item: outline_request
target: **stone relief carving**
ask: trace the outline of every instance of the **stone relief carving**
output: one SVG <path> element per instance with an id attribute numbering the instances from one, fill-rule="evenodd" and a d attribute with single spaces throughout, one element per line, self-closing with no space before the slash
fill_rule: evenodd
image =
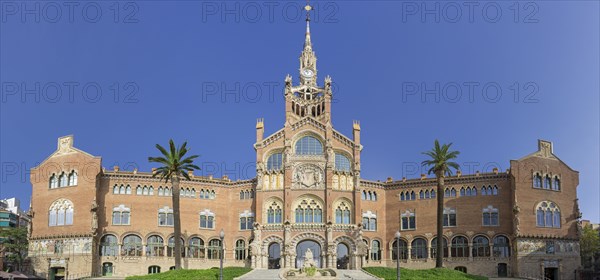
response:
<path id="1" fill-rule="evenodd" d="M 295 167 L 292 183 L 294 188 L 324 188 L 324 171 L 319 167 L 313 164 L 306 164 Z"/>

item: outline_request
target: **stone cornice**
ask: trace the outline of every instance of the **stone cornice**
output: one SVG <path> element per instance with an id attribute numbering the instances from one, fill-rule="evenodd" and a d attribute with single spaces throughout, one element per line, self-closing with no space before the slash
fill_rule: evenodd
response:
<path id="1" fill-rule="evenodd" d="M 55 234 L 45 235 L 33 236 L 28 239 L 31 241 L 41 240 L 54 239 L 58 239 L 79 238 L 91 238 L 94 236 L 90 233 L 69 233 L 67 234 Z"/>
<path id="2" fill-rule="evenodd" d="M 255 184 L 256 178 L 249 179 L 243 180 L 232 181 L 228 179 L 213 178 L 209 177 L 201 176 L 196 176 L 189 178 L 192 180 L 182 180 L 181 183 L 182 186 L 188 183 L 199 183 L 214 187 L 242 187 Z M 155 182 L 165 184 L 170 184 L 169 182 L 165 183 L 164 180 L 157 178 L 153 178 L 151 172 L 141 172 L 121 171 L 113 172 L 115 171 L 107 172 L 106 171 L 101 175 L 101 179 L 108 179 L 113 180 L 117 179 L 137 181 L 138 180 L 143 180 L 149 182 Z"/>
<path id="3" fill-rule="evenodd" d="M 369 181 L 361 178 L 360 185 L 366 187 L 383 188 L 387 190 L 392 190 L 406 188 L 435 187 L 437 183 L 437 179 L 435 178 L 419 179 L 410 179 L 403 181 L 382 182 L 378 181 Z M 492 180 L 496 180 L 500 181 L 509 180 L 510 178 L 509 174 L 505 173 L 495 173 L 484 173 L 477 175 L 468 175 L 445 177 L 445 185 L 450 186 L 452 185 L 467 184 L 482 182 L 488 182 Z"/>

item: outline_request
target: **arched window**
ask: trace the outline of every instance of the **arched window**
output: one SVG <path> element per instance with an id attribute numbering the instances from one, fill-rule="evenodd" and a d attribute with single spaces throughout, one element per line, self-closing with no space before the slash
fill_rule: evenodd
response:
<path id="1" fill-rule="evenodd" d="M 476 196 L 477 194 L 477 188 L 474 186 L 473 186 L 471 194 L 472 196 Z"/>
<path id="2" fill-rule="evenodd" d="M 537 227 L 561 228 L 561 219 L 560 210 L 558 206 L 554 203 L 549 201 L 544 201 L 539 203 L 536 209 L 536 213 Z"/>
<path id="3" fill-rule="evenodd" d="M 130 212 L 131 212 L 130 208 L 126 207 L 122 204 L 117 207 L 113 208 L 112 217 L 112 224 L 115 225 L 129 225 L 130 223 Z"/>
<path id="4" fill-rule="evenodd" d="M 497 257 L 506 258 L 510 257 L 510 248 L 509 239 L 505 236 L 499 235 L 501 236 L 496 236 L 493 240 L 493 253 L 494 257 Z"/>
<path id="5" fill-rule="evenodd" d="M 375 201 L 377 201 L 377 194 L 374 190 L 372 197 L 372 200 Z"/>
<path id="6" fill-rule="evenodd" d="M 201 258 L 201 259 L 205 258 L 205 247 L 204 240 L 198 237 L 194 237 L 190 239 L 189 246 L 189 250 L 188 257 L 193 258 Z"/>
<path id="7" fill-rule="evenodd" d="M 404 192 L 401 192 L 400 195 L 400 200 L 403 201 L 405 200 L 405 196 Z"/>
<path id="8" fill-rule="evenodd" d="M 456 197 L 456 191 L 453 187 L 451 190 L 451 197 Z"/>
<path id="9" fill-rule="evenodd" d="M 435 190 L 431 190 L 431 198 L 436 198 L 436 191 Z"/>
<path id="10" fill-rule="evenodd" d="M 164 196 L 171 196 L 171 189 L 170 191 L 169 187 L 165 187 L 164 190 Z"/>
<path id="11" fill-rule="evenodd" d="M 196 197 L 196 192 L 195 188 L 193 188 L 190 190 L 189 197 L 194 198 Z"/>
<path id="12" fill-rule="evenodd" d="M 144 186 L 142 190 L 142 194 L 144 195 L 148 195 L 148 190 L 147 186 Z"/>
<path id="13" fill-rule="evenodd" d="M 425 199 L 429 199 L 430 198 L 430 194 L 429 190 L 426 190 L 424 195 Z"/>
<path id="14" fill-rule="evenodd" d="M 121 251 L 122 256 L 141 256 L 142 254 L 142 240 L 139 236 L 133 235 L 128 235 L 123 238 L 122 253 Z"/>
<path id="15" fill-rule="evenodd" d="M 463 186 L 460 190 L 460 196 L 466 196 L 465 188 Z"/>
<path id="16" fill-rule="evenodd" d="M 380 241 L 376 240 L 374 240 L 372 241 L 371 252 L 371 260 L 377 261 L 381 260 L 381 245 Z"/>
<path id="17" fill-rule="evenodd" d="M 216 194 L 214 190 L 211 190 L 209 194 L 209 199 L 214 199 L 216 198 Z"/>
<path id="18" fill-rule="evenodd" d="M 450 197 L 451 193 L 450 195 L 450 189 L 445 189 L 444 196 L 446 197 Z"/>
<path id="19" fill-rule="evenodd" d="M 466 196 L 471 196 L 472 195 L 471 192 L 471 188 L 469 187 L 467 187 L 466 192 Z"/>
<path id="20" fill-rule="evenodd" d="M 174 238 L 173 236 L 169 238 L 167 250 L 167 256 L 169 257 L 173 257 L 174 255 L 175 243 Z M 181 257 L 184 258 L 185 256 L 185 242 L 182 237 L 181 240 Z"/>
<path id="21" fill-rule="evenodd" d="M 297 207 L 295 211 L 296 215 L 296 223 L 322 223 L 322 209 L 320 205 L 313 199 L 303 199 Z"/>
<path id="22" fill-rule="evenodd" d="M 211 211 L 208 209 L 206 209 L 200 212 L 200 228 L 212 229 L 215 228 L 215 224 L 214 220 L 215 218 L 215 214 Z"/>
<path id="23" fill-rule="evenodd" d="M 69 174 L 68 179 L 68 185 L 70 186 L 74 186 L 78 184 L 78 178 L 77 174 L 74 170 Z"/>
<path id="24" fill-rule="evenodd" d="M 158 196 L 163 196 L 164 194 L 163 188 L 160 186 L 159 185 L 158 192 Z"/>
<path id="25" fill-rule="evenodd" d="M 154 195 L 154 189 L 152 185 L 149 187 L 149 195 Z"/>
<path id="26" fill-rule="evenodd" d="M 362 200 L 366 200 L 366 192 L 364 189 L 361 194 L 361 196 Z"/>
<path id="27" fill-rule="evenodd" d="M 239 198 L 241 200 L 245 199 L 244 198 L 244 191 L 240 191 Z"/>
<path id="28" fill-rule="evenodd" d="M 167 206 L 164 207 L 159 209 L 158 212 L 158 225 L 161 226 L 172 226 L 174 225 L 174 221 L 173 210 Z"/>
<path id="29" fill-rule="evenodd" d="M 241 213 L 239 218 L 240 220 L 240 230 L 251 230 L 253 229 L 254 217 L 254 213 L 251 212 L 247 210 L 246 210 L 242 213 Z"/>
<path id="30" fill-rule="evenodd" d="M 488 257 L 490 256 L 489 245 L 489 241 L 487 237 L 483 236 L 476 236 L 473 240 L 473 245 L 472 256 L 475 257 Z"/>
<path id="31" fill-rule="evenodd" d="M 59 187 L 63 187 L 67 186 L 67 177 L 64 172 L 62 172 L 59 177 Z"/>
<path id="32" fill-rule="evenodd" d="M 132 193 L 132 189 L 130 185 L 127 185 L 126 188 L 126 194 L 131 194 Z"/>
<path id="33" fill-rule="evenodd" d="M 492 189 L 492 195 L 498 195 L 498 188 L 495 184 Z"/>
<path id="34" fill-rule="evenodd" d="M 246 257 L 246 252 L 245 241 L 241 239 L 236 241 L 235 252 L 235 259 L 238 260 L 244 260 Z"/>
<path id="35" fill-rule="evenodd" d="M 343 201 L 339 202 L 335 208 L 336 218 L 336 223 L 339 224 L 350 224 L 350 217 L 351 215 L 350 206 L 347 202 Z"/>
<path id="36" fill-rule="evenodd" d="M 416 193 L 413 191 L 411 191 L 411 200 L 416 200 Z"/>
<path id="37" fill-rule="evenodd" d="M 406 210 L 405 212 L 401 214 L 401 230 L 414 230 L 416 227 L 416 219 L 415 214 L 414 212 L 410 210 Z"/>
<path id="38" fill-rule="evenodd" d="M 406 241 L 402 239 L 400 239 L 399 245 L 399 249 L 398 246 L 398 240 L 395 239 L 392 245 L 392 250 L 391 254 L 392 256 L 392 260 L 397 260 L 398 258 L 398 250 L 400 251 L 400 259 L 407 259 L 408 253 L 408 249 Z"/>
<path id="39" fill-rule="evenodd" d="M 306 136 L 297 141 L 295 147 L 297 156 L 298 155 L 322 155 L 323 153 L 323 147 L 321 142 L 314 137 L 310 136 Z"/>
<path id="40" fill-rule="evenodd" d="M 425 194 L 423 190 L 420 190 L 419 193 L 419 198 L 421 199 L 425 199 Z"/>
<path id="41" fill-rule="evenodd" d="M 412 241 L 411 246 L 411 258 L 416 259 L 425 259 L 428 257 L 427 242 L 425 239 L 421 238 L 417 238 Z"/>
<path id="42" fill-rule="evenodd" d="M 153 235 L 147 238 L 147 244 L 146 249 L 147 247 L 146 254 L 148 256 L 164 256 L 164 241 L 162 237 L 157 235 Z"/>
<path id="43" fill-rule="evenodd" d="M 274 153 L 269 156 L 267 160 L 267 170 L 271 171 L 272 170 L 281 170 L 283 166 L 283 158 L 282 153 Z"/>
<path id="44" fill-rule="evenodd" d="M 551 177 L 548 175 L 546 175 L 544 181 L 544 189 L 550 189 L 551 187 Z"/>
<path id="45" fill-rule="evenodd" d="M 148 269 L 148 274 L 157 274 L 161 272 L 161 268 L 160 266 L 152 265 L 154 266 L 149 266 Z"/>
<path id="46" fill-rule="evenodd" d="M 452 226 L 456 226 L 456 210 L 453 208 L 444 208 L 443 213 L 443 226 L 447 227 Z"/>
<path id="47" fill-rule="evenodd" d="M 274 201 L 268 206 L 267 211 L 267 223 L 270 224 L 278 224 L 282 223 L 282 205 Z"/>
<path id="48" fill-rule="evenodd" d="M 492 205 L 488 205 L 488 207 L 487 207 L 482 210 L 483 222 L 482 224 L 485 226 L 499 226 L 498 209 L 493 207 Z"/>
<path id="49" fill-rule="evenodd" d="M 102 237 L 100 243 L 100 248 L 99 252 L 100 256 L 117 256 L 118 254 L 118 241 L 116 236 L 112 235 L 109 234 Z"/>
<path id="50" fill-rule="evenodd" d="M 346 172 L 350 172 L 351 170 L 351 164 L 349 159 L 344 155 L 339 153 L 335 153 L 335 170 L 340 171 Z"/>
<path id="51" fill-rule="evenodd" d="M 136 188 L 136 195 L 140 195 L 144 194 L 142 192 L 142 188 L 139 184 Z"/>
<path id="52" fill-rule="evenodd" d="M 213 239 L 209 241 L 208 248 L 208 259 L 220 259 L 221 243 L 221 241 L 217 239 Z"/>
<path id="53" fill-rule="evenodd" d="M 432 239 L 431 244 L 431 256 L 432 258 L 436 258 L 437 254 L 437 237 L 436 237 Z M 448 257 L 448 251 L 447 240 L 444 238 L 442 238 L 443 243 L 442 248 L 443 246 L 443 257 Z"/>
<path id="54" fill-rule="evenodd" d="M 372 200 L 372 195 L 371 191 L 368 191 L 367 194 L 367 200 L 370 201 Z"/>
<path id="55" fill-rule="evenodd" d="M 49 187 L 50 189 L 55 188 L 59 187 L 58 186 L 58 179 L 56 175 L 54 174 L 52 174 L 49 181 Z"/>
<path id="56" fill-rule="evenodd" d="M 376 231 L 377 229 L 377 218 L 376 214 L 371 212 L 372 211 L 366 211 L 368 212 L 363 212 L 362 217 L 362 225 L 364 230 L 371 231 Z"/>
<path id="57" fill-rule="evenodd" d="M 72 202 L 66 199 L 60 199 L 51 204 L 49 211 L 49 226 L 56 226 L 73 225 L 73 219 L 74 207 Z"/>
<path id="58" fill-rule="evenodd" d="M 542 177 L 539 173 L 535 173 L 534 175 L 533 182 L 533 187 L 536 188 L 541 188 L 542 186 Z"/>
<path id="59" fill-rule="evenodd" d="M 492 194 L 488 194 L 487 191 L 487 190 L 485 186 L 482 186 L 481 189 L 481 195 L 483 196 L 490 195 Z"/>
<path id="60" fill-rule="evenodd" d="M 457 236 L 452 239 L 451 250 L 451 256 L 454 257 L 469 257 L 468 251 L 469 249 L 468 242 L 466 238 L 461 236 Z"/>
<path id="61" fill-rule="evenodd" d="M 561 189 L 560 182 L 560 178 L 557 176 L 555 176 L 554 179 L 553 189 L 559 191 Z"/>

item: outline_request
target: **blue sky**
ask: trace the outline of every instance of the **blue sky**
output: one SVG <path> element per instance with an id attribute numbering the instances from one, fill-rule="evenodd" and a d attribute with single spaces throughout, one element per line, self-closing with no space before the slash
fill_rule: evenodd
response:
<path id="1" fill-rule="evenodd" d="M 254 177 L 255 118 L 264 117 L 267 135 L 281 128 L 284 120 L 282 89 L 286 73 L 298 80 L 298 60 L 304 39 L 303 2 L 201 1 L 62 2 L 2 1 L 0 8 L 1 156 L 2 170 L 0 197 L 19 197 L 26 206 L 31 194 L 28 171 L 55 150 L 57 137 L 74 134 L 76 147 L 102 157 L 105 168 L 117 164 L 126 169 L 150 170 L 146 157 L 157 154 L 153 144 L 187 140 L 194 153 L 200 154 L 201 174 L 228 175 L 231 179 Z M 375 180 L 418 176 L 422 172 L 412 170 L 437 138 L 461 151 L 459 160 L 465 173 L 509 168 L 509 162 L 537 150 L 537 138 L 553 141 L 555 154 L 580 173 L 579 198 L 584 217 L 600 223 L 599 162 L 600 153 L 599 8 L 598 1 L 542 2 L 438 2 L 384 1 L 314 2 L 317 13 L 311 24 L 313 44 L 318 58 L 319 81 L 331 74 L 336 87 L 332 111 L 334 128 L 350 136 L 352 120 L 360 120 L 362 128 L 362 177 Z"/>

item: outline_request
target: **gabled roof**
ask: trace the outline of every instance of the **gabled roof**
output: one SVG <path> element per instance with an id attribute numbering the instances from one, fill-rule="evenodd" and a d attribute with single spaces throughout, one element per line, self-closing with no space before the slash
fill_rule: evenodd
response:
<path id="1" fill-rule="evenodd" d="M 546 140 L 538 139 L 538 150 L 521 158 L 515 161 L 522 161 L 527 159 L 536 157 L 539 158 L 544 158 L 549 159 L 556 160 L 568 167 L 571 171 L 579 172 L 573 169 L 553 153 L 553 146 L 552 142 Z"/>
<path id="2" fill-rule="evenodd" d="M 73 147 L 74 139 L 74 135 L 66 135 L 68 136 L 59 137 L 57 143 L 57 150 L 49 156 L 37 166 L 32 169 L 34 169 L 44 164 L 50 159 L 54 157 L 72 154 L 77 153 L 81 153 L 92 158 L 96 158 L 97 157 L 88 153 L 77 148 Z"/>

